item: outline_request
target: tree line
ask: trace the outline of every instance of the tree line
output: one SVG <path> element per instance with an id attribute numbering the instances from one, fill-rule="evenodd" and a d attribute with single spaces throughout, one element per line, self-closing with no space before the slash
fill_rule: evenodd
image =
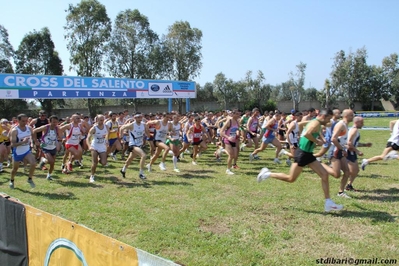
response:
<path id="1" fill-rule="evenodd" d="M 178 21 L 168 27 L 166 34 L 160 35 L 152 30 L 148 18 L 136 9 L 120 11 L 112 23 L 107 13 L 106 7 L 96 0 L 83 0 L 75 5 L 70 4 L 67 9 L 64 36 L 69 53 L 70 71 L 75 71 L 78 76 L 91 77 L 111 76 L 121 78 L 144 79 L 193 80 L 199 75 L 202 67 L 202 30 L 192 27 L 188 21 Z M 235 104 L 246 110 L 258 106 L 263 110 L 274 110 L 277 101 L 291 100 L 295 109 L 302 100 L 321 101 L 325 107 L 333 107 L 337 100 L 344 100 L 349 104 L 355 101 L 363 101 L 365 110 L 375 110 L 374 101 L 382 98 L 399 103 L 399 66 L 398 55 L 394 53 L 384 58 L 381 66 L 367 65 L 367 48 L 362 48 L 354 52 L 345 53 L 342 49 L 335 55 L 330 77 L 325 80 L 324 88 L 305 87 L 306 63 L 300 62 L 292 72 L 288 73 L 286 81 L 276 85 L 267 84 L 264 72 L 258 70 L 255 76 L 252 71 L 248 71 L 243 78 L 237 81 L 227 77 L 221 72 L 215 75 L 214 80 L 203 85 L 197 84 L 197 101 L 218 101 L 223 109 Z M 9 42 L 7 29 L 0 24 L 0 73 L 10 73 L 48 75 L 64 75 L 64 69 L 62 61 L 56 50 L 49 29 L 45 27 L 39 31 L 34 30 L 26 34 L 21 41 L 16 51 Z M 56 108 L 82 106 L 87 107 L 91 116 L 99 112 L 103 104 L 113 104 L 130 106 L 137 110 L 141 104 L 158 104 L 166 99 L 132 99 L 38 99 L 43 109 L 49 113 Z M 0 100 L 0 111 L 5 118 L 27 108 L 28 103 L 23 100 Z M 183 99 L 173 99 L 178 103 L 179 111 L 183 111 Z"/>

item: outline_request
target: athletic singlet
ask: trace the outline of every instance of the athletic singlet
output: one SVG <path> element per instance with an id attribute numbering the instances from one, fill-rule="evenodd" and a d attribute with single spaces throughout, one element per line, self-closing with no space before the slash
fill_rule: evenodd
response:
<path id="1" fill-rule="evenodd" d="M 393 130 L 391 136 L 388 140 L 388 142 L 391 142 L 397 144 L 395 145 L 399 145 L 399 121 L 398 119 L 394 125 Z"/>
<path id="2" fill-rule="evenodd" d="M 165 142 L 166 140 L 169 129 L 169 122 L 167 122 L 165 126 L 163 123 L 163 121 L 159 121 L 160 123 L 160 128 L 155 130 L 155 140 Z"/>
<path id="3" fill-rule="evenodd" d="M 201 125 L 198 129 L 195 124 L 194 126 L 193 124 L 193 143 L 198 142 L 202 140 L 202 134 L 203 128 Z"/>
<path id="4" fill-rule="evenodd" d="M 150 137 L 149 135 L 150 138 L 154 137 L 156 129 L 156 127 L 155 129 L 156 125 L 152 124 L 149 125 L 149 129 Z"/>
<path id="5" fill-rule="evenodd" d="M 257 117 L 252 117 L 251 124 L 250 123 L 249 128 L 251 132 L 255 132 L 256 133 L 257 131 L 259 120 Z"/>
<path id="6" fill-rule="evenodd" d="M 119 126 L 120 126 L 124 125 L 125 121 L 123 118 L 122 122 L 120 119 L 117 119 L 116 121 L 118 125 Z"/>
<path id="7" fill-rule="evenodd" d="M 72 124 L 71 123 L 70 130 L 68 130 L 66 140 L 66 144 L 73 145 L 78 145 L 81 139 L 82 134 L 80 125 L 79 125 L 76 127 L 72 126 L 74 125 Z"/>
<path id="8" fill-rule="evenodd" d="M 193 126 L 194 123 L 189 121 L 187 121 L 184 126 L 183 129 L 183 133 L 186 134 L 188 130 L 191 126 Z"/>
<path id="9" fill-rule="evenodd" d="M 226 136 L 233 137 L 233 140 L 229 140 L 229 141 L 234 143 L 237 141 L 238 135 L 237 137 L 237 132 L 239 128 L 238 127 L 238 122 L 234 120 L 234 122 L 233 124 L 233 120 L 230 120 L 231 125 L 230 126 L 226 131 L 225 134 Z"/>
<path id="10" fill-rule="evenodd" d="M 244 127 L 244 129 L 247 124 L 250 117 L 249 117 L 245 115 L 243 115 L 240 120 L 240 125 Z"/>
<path id="11" fill-rule="evenodd" d="M 178 123 L 175 125 L 172 121 L 173 132 L 171 134 L 171 138 L 174 140 L 178 140 L 180 137 L 181 124 L 179 123 Z"/>
<path id="12" fill-rule="evenodd" d="M 57 130 L 56 128 L 52 129 L 51 129 L 49 125 L 45 132 L 42 136 L 41 143 L 41 147 L 47 150 L 52 150 L 56 149 L 56 145 L 58 141 Z"/>
<path id="13" fill-rule="evenodd" d="M 29 150 L 30 152 L 30 144 L 32 140 L 31 137 L 31 133 L 32 135 L 30 128 L 26 126 L 25 131 L 22 131 L 19 126 L 16 127 L 17 131 L 17 143 L 22 142 L 23 139 L 27 137 L 29 138 L 29 141 L 26 143 L 22 145 L 15 147 L 13 150 L 15 155 L 21 155 L 27 153 Z"/>
<path id="14" fill-rule="evenodd" d="M 111 120 L 106 123 L 106 124 L 110 130 L 110 131 L 113 130 L 117 130 L 116 132 L 109 132 L 108 140 L 109 138 L 109 140 L 118 138 L 118 130 L 119 127 L 117 122 L 115 120 L 115 123 Z"/>
<path id="15" fill-rule="evenodd" d="M 266 138 L 268 138 L 274 136 L 273 134 L 274 132 L 278 127 L 278 123 L 276 120 L 275 122 L 272 126 L 273 130 L 268 129 L 267 128 L 265 133 L 264 136 Z"/>
<path id="16" fill-rule="evenodd" d="M 128 133 L 130 137 L 129 142 L 129 146 L 135 146 L 139 147 L 143 145 L 144 142 L 143 141 L 145 131 L 145 127 L 144 123 L 140 123 L 139 125 L 136 121 L 134 122 L 133 123 L 133 130 L 129 130 Z"/>
<path id="17" fill-rule="evenodd" d="M 352 141 L 352 145 L 355 147 L 357 147 L 360 140 L 360 134 L 358 129 L 355 135 L 355 136 Z M 349 151 L 349 154 L 354 155 L 357 153 L 354 151 Z M 356 129 L 356 127 L 354 126 L 349 130 Z"/>
<path id="18" fill-rule="evenodd" d="M 183 129 L 183 137 L 185 136 L 187 138 L 191 137 L 193 135 L 188 136 L 187 133 L 190 127 L 194 125 L 194 122 L 187 121 L 184 126 Z"/>
<path id="19" fill-rule="evenodd" d="M 348 137 L 348 128 L 347 124 L 343 121 L 342 120 L 340 121 L 336 124 L 337 127 L 339 123 L 342 123 L 345 127 L 345 129 L 342 133 L 341 131 L 338 137 L 338 141 L 342 147 L 345 147 L 347 145 Z M 338 148 L 336 147 L 333 149 L 335 150 Z"/>
<path id="20" fill-rule="evenodd" d="M 0 126 L 0 143 L 4 142 L 9 141 L 8 135 L 8 131 L 4 129 L 2 129 L 4 128 Z"/>
<path id="21" fill-rule="evenodd" d="M 103 125 L 103 129 L 100 129 L 96 124 L 95 128 L 95 132 L 93 135 L 92 141 L 91 142 L 91 146 L 95 147 L 102 146 L 106 146 L 106 144 L 105 140 L 108 133 L 108 129 L 106 125 Z"/>
<path id="22" fill-rule="evenodd" d="M 43 120 L 42 120 L 39 118 L 37 118 L 37 120 L 34 126 L 34 128 L 38 128 L 44 125 L 50 124 L 49 123 L 49 122 L 47 118 Z M 42 136 L 42 132 L 38 132 L 37 134 L 36 132 L 37 138 L 38 139 L 40 139 Z"/>
<path id="23" fill-rule="evenodd" d="M 313 151 L 316 145 L 317 144 L 313 142 L 305 137 L 306 131 L 307 133 L 307 128 L 310 123 L 308 123 L 302 132 L 301 137 L 299 140 L 299 147 L 302 151 L 310 153 L 313 153 Z M 312 135 L 316 140 L 320 134 L 321 128 L 322 127 L 320 127 L 318 132 L 316 132 L 312 133 Z M 320 125 L 320 122 L 321 121 L 317 120 L 319 123 Z"/>
<path id="24" fill-rule="evenodd" d="M 297 143 L 298 143 L 298 139 L 299 129 L 298 123 L 295 119 L 293 122 L 295 125 L 294 129 L 293 129 L 289 135 L 289 139 L 292 144 Z"/>

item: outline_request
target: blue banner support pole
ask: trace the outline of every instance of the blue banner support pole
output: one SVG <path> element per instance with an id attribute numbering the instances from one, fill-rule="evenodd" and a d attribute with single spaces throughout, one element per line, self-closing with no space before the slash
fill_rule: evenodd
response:
<path id="1" fill-rule="evenodd" d="M 172 100 L 170 97 L 168 100 L 168 113 L 172 113 L 171 112 L 173 108 L 172 107 Z"/>
<path id="2" fill-rule="evenodd" d="M 190 99 L 188 98 L 186 98 L 186 113 L 190 111 Z"/>

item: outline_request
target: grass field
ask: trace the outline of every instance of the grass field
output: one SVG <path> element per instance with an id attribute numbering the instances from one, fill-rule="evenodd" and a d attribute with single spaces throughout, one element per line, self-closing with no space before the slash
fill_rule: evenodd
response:
<path id="1" fill-rule="evenodd" d="M 145 182 L 138 179 L 137 161 L 129 168 L 125 180 L 119 174 L 123 161 L 111 162 L 106 172 L 100 167 L 94 184 L 89 183 L 89 156 L 84 157 L 85 169 L 76 169 L 72 175 L 61 175 L 58 161 L 53 182 L 45 180 L 45 172 L 36 170 L 36 189 L 30 189 L 22 169 L 16 178 L 14 191 L 8 188 L 9 168 L 0 175 L 0 190 L 32 206 L 87 226 L 94 230 L 151 253 L 188 265 L 315 265 L 317 259 L 331 257 L 338 259 L 349 258 L 359 259 L 366 258 L 399 259 L 398 247 L 399 243 L 398 217 L 399 213 L 399 188 L 398 161 L 383 161 L 367 166 L 366 171 L 362 171 L 353 185 L 362 192 L 348 192 L 352 199 L 337 198 L 339 181 L 330 177 L 331 199 L 345 206 L 345 210 L 337 213 L 324 213 L 324 203 L 320 179 L 307 168 L 295 184 L 288 184 L 273 179 L 260 183 L 256 183 L 256 176 L 260 169 L 266 166 L 274 171 L 288 172 L 288 166 L 273 164 L 273 149 L 260 154 L 261 160 L 250 164 L 248 159 L 249 149 L 242 152 L 238 163 L 240 168 L 233 177 L 226 175 L 225 155 L 220 163 L 215 162 L 213 155 L 214 145 L 208 150 L 198 161 L 198 166 L 193 166 L 187 158 L 178 165 L 182 173 L 173 172 L 171 158 L 166 162 L 167 171 L 160 171 L 156 164 Z M 381 153 L 389 136 L 389 131 L 363 131 L 361 142 L 373 142 L 373 148 L 361 148 L 367 158 Z M 387 126 L 390 119 L 367 118 L 365 126 Z"/>

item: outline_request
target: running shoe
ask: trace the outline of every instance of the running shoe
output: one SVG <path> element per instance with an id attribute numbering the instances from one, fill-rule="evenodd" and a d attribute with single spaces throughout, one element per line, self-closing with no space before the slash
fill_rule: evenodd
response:
<path id="1" fill-rule="evenodd" d="M 140 173 L 139 176 L 140 179 L 145 180 L 146 178 L 146 176 L 144 174 Z"/>
<path id="2" fill-rule="evenodd" d="M 335 203 L 331 200 L 327 200 L 329 201 L 326 201 L 325 206 L 325 212 L 336 211 L 342 210 L 343 209 L 343 205 L 339 205 Z"/>
<path id="3" fill-rule="evenodd" d="M 340 192 L 336 195 L 343 198 L 347 198 L 350 199 L 351 197 L 344 192 Z"/>
<path id="4" fill-rule="evenodd" d="M 90 177 L 89 182 L 92 183 L 96 182 L 95 181 L 95 179 L 93 175 L 91 176 Z"/>
<path id="5" fill-rule="evenodd" d="M 254 159 L 254 155 L 251 153 L 249 156 L 249 160 L 252 162 Z"/>
<path id="6" fill-rule="evenodd" d="M 159 166 L 162 171 L 166 171 L 166 168 L 164 163 L 162 161 L 159 165 Z"/>
<path id="7" fill-rule="evenodd" d="M 14 181 L 10 181 L 9 186 L 10 189 L 14 189 Z"/>
<path id="8" fill-rule="evenodd" d="M 277 158 L 275 158 L 274 161 L 275 164 L 281 164 L 281 161 Z"/>
<path id="9" fill-rule="evenodd" d="M 396 159 L 398 158 L 398 154 L 397 151 L 393 150 L 391 151 L 385 156 L 384 155 L 384 159 L 383 157 L 384 161 L 389 160 Z"/>
<path id="10" fill-rule="evenodd" d="M 361 168 L 364 172 L 366 166 L 368 163 L 367 159 L 363 159 L 362 161 Z"/>
<path id="11" fill-rule="evenodd" d="M 281 149 L 281 150 L 278 155 L 278 157 L 280 157 L 284 155 L 286 155 L 287 151 L 285 149 Z"/>
<path id="12" fill-rule="evenodd" d="M 30 184 L 31 188 L 35 188 L 35 184 L 31 178 L 30 178 L 26 181 Z"/>
<path id="13" fill-rule="evenodd" d="M 259 182 L 263 182 L 262 181 L 267 179 L 268 178 L 269 178 L 271 172 L 270 172 L 268 168 L 262 168 L 260 172 L 257 177 L 257 181 Z"/>
<path id="14" fill-rule="evenodd" d="M 121 168 L 120 173 L 121 173 L 123 178 L 125 178 L 125 176 L 126 172 L 122 171 L 122 170 Z"/>
<path id="15" fill-rule="evenodd" d="M 360 191 L 356 189 L 352 186 L 354 185 L 348 184 L 347 185 L 345 188 L 346 191 L 350 191 L 357 192 Z"/>
<path id="16" fill-rule="evenodd" d="M 230 175 L 234 175 L 234 171 L 233 173 L 230 169 L 227 169 L 226 172 L 226 174 Z"/>

